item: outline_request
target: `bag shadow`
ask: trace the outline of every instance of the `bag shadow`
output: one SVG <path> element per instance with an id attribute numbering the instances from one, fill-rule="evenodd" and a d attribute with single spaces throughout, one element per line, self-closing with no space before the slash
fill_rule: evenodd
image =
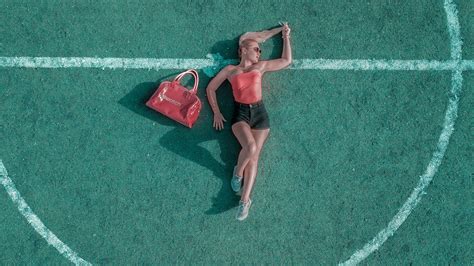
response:
<path id="1" fill-rule="evenodd" d="M 205 213 L 209 215 L 222 213 L 238 205 L 239 198 L 231 189 L 230 184 L 233 168 L 237 160 L 238 153 L 240 146 L 231 131 L 230 124 L 233 109 L 232 92 L 229 85 L 224 83 L 217 92 L 220 109 L 227 121 L 224 130 L 220 131 L 216 131 L 212 126 L 213 115 L 212 111 L 208 105 L 205 93 L 205 86 L 200 85 L 198 89 L 198 96 L 203 104 L 199 118 L 192 128 L 192 130 L 164 116 L 146 106 L 145 103 L 153 94 L 161 82 L 174 78 L 179 72 L 175 74 L 167 76 L 155 82 L 147 82 L 141 83 L 136 86 L 127 94 L 119 100 L 119 104 L 137 114 L 161 125 L 174 128 L 162 135 L 159 141 L 160 146 L 180 156 L 212 171 L 213 175 L 222 181 L 222 185 L 216 196 L 211 199 L 212 205 Z M 201 143 L 217 140 L 219 147 L 220 155 L 219 153 L 220 160 L 217 160 L 210 151 L 200 146 Z M 191 75 L 190 78 L 184 78 L 181 83 L 187 87 L 191 87 L 193 82 Z M 200 72 L 200 84 L 208 84 L 209 78 Z M 203 178 L 199 173 L 196 173 L 196 180 Z"/>

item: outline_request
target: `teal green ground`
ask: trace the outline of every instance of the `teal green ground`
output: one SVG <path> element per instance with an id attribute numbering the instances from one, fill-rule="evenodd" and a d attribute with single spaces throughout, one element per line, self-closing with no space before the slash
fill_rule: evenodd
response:
<path id="1" fill-rule="evenodd" d="M 428 165 L 441 133 L 451 82 L 451 71 L 346 71 L 290 70 L 266 74 L 264 81 L 264 99 L 271 118 L 271 132 L 262 155 L 249 218 L 242 223 L 234 219 L 238 198 L 230 190 L 230 176 L 240 148 L 227 123 L 223 132 L 212 129 L 212 112 L 206 102 L 205 88 L 209 81 L 202 71 L 199 95 L 204 104 L 199 120 L 192 130 L 179 125 L 147 108 L 144 104 L 160 82 L 175 76 L 179 70 L 28 69 L 0 68 L 0 157 L 16 187 L 44 224 L 81 257 L 94 264 L 151 264 L 198 263 L 335 264 L 346 260 L 385 227 L 408 197 Z M 167 58 L 203 58 L 210 53 L 219 53 L 226 58 L 236 58 L 237 37 L 244 32 L 272 28 L 279 21 L 290 21 L 294 58 L 361 59 L 425 59 L 446 60 L 450 58 L 450 43 L 442 1 L 337 1 L 331 4 L 313 1 L 260 2 L 242 1 L 143 1 L 139 3 L 120 1 L 22 1 L 0 0 L 0 56 Z M 473 264 L 473 163 L 474 71 L 464 72 L 463 91 L 454 132 L 442 163 L 420 204 L 387 242 L 363 262 L 372 265 L 417 264 Z M 4 264 L 68 264 L 67 260 L 41 238 L 21 215 L 2 187 L 0 194 L 0 261 Z M 474 1 L 458 1 L 464 59 L 474 59 Z M 226 82 L 218 91 L 218 100 L 225 117 L 230 121 L 232 110 L 232 94 Z M 264 58 L 277 58 L 281 51 L 281 40 L 276 37 L 262 45 Z"/>

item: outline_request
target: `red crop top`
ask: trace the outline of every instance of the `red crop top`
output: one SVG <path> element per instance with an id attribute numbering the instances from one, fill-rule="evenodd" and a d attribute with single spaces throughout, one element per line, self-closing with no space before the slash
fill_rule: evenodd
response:
<path id="1" fill-rule="evenodd" d="M 262 75 L 260 71 L 256 70 L 252 70 L 252 71 L 240 73 L 233 76 L 230 80 L 235 101 L 246 104 L 250 104 L 255 103 L 261 100 L 262 96 L 261 77 Z"/>

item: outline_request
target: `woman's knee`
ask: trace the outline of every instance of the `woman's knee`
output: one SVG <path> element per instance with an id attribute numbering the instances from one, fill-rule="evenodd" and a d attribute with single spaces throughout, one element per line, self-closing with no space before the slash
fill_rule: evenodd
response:
<path id="1" fill-rule="evenodd" d="M 250 141 L 243 147 L 247 152 L 250 158 L 254 158 L 257 153 L 257 146 L 255 142 L 256 141 Z"/>

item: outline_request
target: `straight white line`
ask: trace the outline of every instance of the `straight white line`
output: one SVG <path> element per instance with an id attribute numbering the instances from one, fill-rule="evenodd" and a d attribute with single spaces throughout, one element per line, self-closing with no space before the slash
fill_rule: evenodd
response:
<path id="1" fill-rule="evenodd" d="M 451 93 L 445 117 L 443 128 L 436 148 L 425 172 L 421 177 L 417 186 L 398 212 L 384 229 L 361 249 L 355 252 L 343 265 L 354 265 L 360 262 L 376 250 L 390 237 L 396 232 L 421 200 L 438 169 L 448 146 L 450 137 L 454 130 L 454 124 L 457 117 L 458 103 L 462 87 L 462 71 L 474 70 L 474 60 L 462 60 L 462 44 L 456 6 L 451 0 L 445 0 L 444 7 L 446 11 L 451 44 L 451 60 L 440 61 L 430 60 L 345 60 L 323 59 L 308 59 L 294 60 L 291 69 L 347 70 L 430 70 L 441 71 L 449 70 L 453 71 Z M 140 58 L 136 59 L 122 58 L 101 58 L 79 57 L 60 58 L 56 57 L 0 57 L 0 67 L 53 68 L 84 67 L 88 68 L 155 69 L 217 68 L 230 63 L 235 63 L 235 60 L 189 59 L 158 59 Z M 90 263 L 82 259 L 73 251 L 62 242 L 48 229 L 44 225 L 21 197 L 7 173 L 0 159 L 0 170 L 1 182 L 20 212 L 43 238 L 73 263 L 89 265 Z"/>
<path id="2" fill-rule="evenodd" d="M 36 68 L 95 68 L 126 69 L 180 69 L 201 68 L 213 66 L 213 61 L 209 59 L 180 59 L 166 58 L 162 59 L 146 58 L 107 58 L 85 57 L 0 57 L 0 67 L 13 67 Z"/>
<path id="3" fill-rule="evenodd" d="M 374 60 L 370 59 L 366 60 L 359 59 L 349 60 L 327 59 L 301 59 L 294 61 L 290 69 L 306 69 L 329 70 L 377 70 L 412 71 L 453 71 L 460 68 L 463 70 L 474 70 L 474 60 L 447 60 L 443 61 L 431 60 Z"/>
<path id="4" fill-rule="evenodd" d="M 76 265 L 91 265 L 90 263 L 84 260 L 78 256 L 76 252 L 71 249 L 65 244 L 51 231 L 43 224 L 39 217 L 34 214 L 32 210 L 21 196 L 19 192 L 15 187 L 14 183 L 8 176 L 7 170 L 4 166 L 2 161 L 0 159 L 0 180 L 5 189 L 16 207 L 17 207 L 20 213 L 25 217 L 28 222 L 35 230 L 39 234 L 45 239 L 48 244 L 56 248 L 59 252 L 61 254 Z"/>
<path id="5" fill-rule="evenodd" d="M 433 60 L 379 60 L 371 59 L 365 60 L 359 59 L 349 60 L 327 59 L 301 59 L 299 60 L 294 60 L 291 69 L 308 69 L 331 70 L 414 70 L 423 71 L 427 70 L 442 71 L 450 71 L 456 69 L 458 61 L 454 60 L 439 61 Z"/>
<path id="6" fill-rule="evenodd" d="M 155 58 L 107 58 L 85 57 L 0 57 L 0 67 L 37 68 L 90 68 L 113 69 L 147 69 L 151 70 L 168 69 L 192 69 L 217 68 L 237 62 L 237 60 L 231 59 L 225 60 L 203 59 Z M 446 60 L 442 61 L 436 60 L 417 60 L 353 59 L 346 60 L 342 59 L 299 59 L 294 61 L 290 69 L 303 70 L 392 70 L 410 71 L 412 70 L 425 71 L 452 71 L 460 68 L 463 70 L 474 70 L 474 60 Z"/>
<path id="7" fill-rule="evenodd" d="M 462 63 L 461 70 L 474 70 L 474 60 L 461 60 Z"/>

